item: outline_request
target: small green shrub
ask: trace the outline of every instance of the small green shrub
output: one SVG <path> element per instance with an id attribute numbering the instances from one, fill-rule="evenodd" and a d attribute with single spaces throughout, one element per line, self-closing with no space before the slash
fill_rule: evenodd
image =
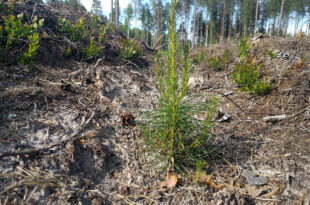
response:
<path id="1" fill-rule="evenodd" d="M 4 3 L 2 2 L 0 2 L 0 12 L 2 12 L 4 8 Z"/>
<path id="2" fill-rule="evenodd" d="M 269 83 L 265 83 L 267 82 L 264 80 L 259 80 L 257 81 L 256 81 L 253 87 L 254 94 L 259 95 L 264 95 L 268 93 L 272 87 L 273 86 Z"/>
<path id="3" fill-rule="evenodd" d="M 205 54 L 204 50 L 200 50 L 197 57 L 197 61 L 200 62 L 204 62 L 206 58 L 206 54 Z"/>
<path id="4" fill-rule="evenodd" d="M 2 18 L 4 22 L 4 30 L 1 26 L 0 31 L 1 36 L 3 35 L 5 30 L 5 35 L 1 39 L 1 57 L 3 61 L 5 53 L 9 54 L 13 47 L 24 47 L 23 44 L 27 43 L 29 46 L 28 50 L 23 53 L 16 58 L 21 62 L 28 64 L 31 64 L 35 58 L 37 54 L 37 50 L 39 47 L 39 30 L 43 25 L 44 19 L 38 20 L 36 16 L 30 25 L 22 22 L 23 15 L 22 13 L 17 16 L 12 15 L 4 16 Z"/>
<path id="5" fill-rule="evenodd" d="M 90 45 L 86 50 L 85 49 L 83 53 L 85 58 L 87 59 L 96 58 L 100 55 L 101 49 L 102 48 L 95 43 L 93 37 L 90 41 Z"/>
<path id="6" fill-rule="evenodd" d="M 128 60 L 139 56 L 143 53 L 142 52 L 138 44 L 133 41 L 134 40 L 126 39 L 122 44 L 120 52 L 121 57 Z"/>
<path id="7" fill-rule="evenodd" d="M 251 61 L 247 59 L 243 59 L 245 60 L 241 60 L 241 63 L 234 66 L 234 70 L 232 74 L 233 80 L 241 86 L 241 90 L 249 92 L 253 94 L 260 95 L 262 95 L 267 94 L 271 87 L 271 84 L 266 82 L 259 79 L 260 75 L 260 69 L 261 65 L 256 65 Z"/>
<path id="8" fill-rule="evenodd" d="M 58 24 L 62 27 L 58 30 L 63 33 L 71 34 L 72 30 L 72 26 L 71 22 L 70 22 L 67 20 L 63 18 L 59 17 L 58 20 Z"/>
<path id="9" fill-rule="evenodd" d="M 253 90 L 253 86 L 258 79 L 260 75 L 259 72 L 259 66 L 256 66 L 251 62 L 244 60 L 242 60 L 240 64 L 236 64 L 234 67 L 234 71 L 232 74 L 234 81 L 240 85 L 243 91 L 251 91 Z"/>
<path id="10" fill-rule="evenodd" d="M 210 67 L 218 71 L 221 71 L 225 69 L 225 65 L 223 61 L 223 58 L 222 58 L 218 56 L 219 57 L 214 57 L 209 59 L 209 63 Z"/>
<path id="11" fill-rule="evenodd" d="M 206 162 L 202 160 L 198 161 L 196 163 L 196 182 L 198 182 L 201 172 L 203 168 L 206 164 Z"/>
<path id="12" fill-rule="evenodd" d="M 233 79 L 235 83 L 237 83 L 241 86 L 241 90 L 249 92 L 252 94 L 259 95 L 264 95 L 268 93 L 272 86 L 269 82 L 267 84 L 265 80 L 258 79 L 260 78 L 260 69 L 262 65 L 261 63 L 256 64 L 253 60 L 253 56 L 250 55 L 250 50 L 252 46 L 253 45 L 249 45 L 245 39 L 241 39 L 241 41 L 239 47 L 239 52 L 240 62 L 239 64 L 235 64 L 233 73 L 232 74 Z"/>
<path id="13" fill-rule="evenodd" d="M 239 50 L 238 58 L 239 56 L 241 59 L 250 57 L 250 54 L 249 54 L 252 47 L 252 45 L 247 43 L 247 39 L 245 38 L 241 38 L 240 43 L 238 48 Z"/>
<path id="14" fill-rule="evenodd" d="M 58 19 L 58 24 L 62 27 L 58 30 L 61 32 L 65 34 L 67 34 L 71 41 L 75 42 L 84 40 L 86 36 L 85 18 L 83 17 L 78 20 L 75 24 L 72 24 L 67 20 L 60 17 Z"/>
<path id="15" fill-rule="evenodd" d="M 104 41 L 105 36 L 111 31 L 111 27 L 109 23 L 105 24 L 107 25 L 101 25 L 103 26 L 99 27 L 99 31 L 98 40 L 99 43 L 103 43 Z"/>
<path id="16" fill-rule="evenodd" d="M 72 52 L 71 48 L 69 46 L 64 53 L 64 56 L 67 58 L 71 56 Z"/>
<path id="17" fill-rule="evenodd" d="M 270 59 L 274 59 L 277 58 L 277 54 L 270 50 L 267 52 L 267 53 L 270 58 Z"/>
<path id="18" fill-rule="evenodd" d="M 90 20 L 87 21 L 87 24 L 89 29 L 92 34 L 96 33 L 97 30 L 99 26 L 100 18 L 99 16 L 92 14 Z"/>
<path id="19" fill-rule="evenodd" d="M 18 42 L 19 40 L 25 38 L 28 34 L 29 36 L 30 29 L 27 23 L 23 25 L 21 21 L 23 16 L 23 14 L 19 14 L 17 17 L 14 15 L 9 15 L 8 17 L 4 16 L 2 17 L 4 21 L 5 29 L 6 33 L 7 31 L 7 35 L 6 48 L 7 48 L 14 42 Z"/>
<path id="20" fill-rule="evenodd" d="M 197 96 L 191 96 L 188 83 L 192 65 L 188 58 L 189 50 L 187 46 L 184 47 L 182 58 L 182 63 L 177 60 L 178 53 L 180 49 L 176 36 L 176 8 L 179 0 L 173 0 L 170 14 L 169 37 L 169 50 L 166 64 L 164 69 L 159 56 L 155 59 L 156 65 L 157 84 L 159 93 L 157 104 L 157 108 L 152 111 L 147 112 L 141 117 L 140 126 L 142 130 L 144 141 L 152 151 L 157 154 L 156 159 L 163 162 L 175 171 L 183 172 L 191 168 L 195 168 L 196 164 L 205 160 L 212 150 L 208 148 L 211 135 L 209 131 L 213 124 L 213 117 L 217 108 L 216 98 L 212 98 L 206 102 L 197 102 Z"/>
<path id="21" fill-rule="evenodd" d="M 29 47 L 28 51 L 23 54 L 20 61 L 26 64 L 32 64 L 32 63 L 35 58 L 37 54 L 37 50 L 39 47 L 39 34 L 37 33 L 35 33 L 28 36 L 29 43 Z"/>
<path id="22" fill-rule="evenodd" d="M 5 50 L 2 45 L 3 43 L 3 39 L 5 39 L 1 36 L 3 36 L 3 28 L 0 24 L 0 60 L 1 62 L 4 61 L 4 56 L 3 56 L 5 52 Z"/>
<path id="23" fill-rule="evenodd" d="M 225 69 L 229 61 L 229 51 L 226 49 L 223 56 L 213 57 L 209 59 L 209 63 L 210 67 L 218 71 L 221 71 Z"/>
<path id="24" fill-rule="evenodd" d="M 230 54 L 228 49 L 225 49 L 223 58 L 224 64 L 227 64 L 229 61 L 229 56 Z"/>

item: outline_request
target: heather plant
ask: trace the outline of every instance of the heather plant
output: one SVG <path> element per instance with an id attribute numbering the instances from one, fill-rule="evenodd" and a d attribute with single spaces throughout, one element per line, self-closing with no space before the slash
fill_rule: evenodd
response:
<path id="1" fill-rule="evenodd" d="M 156 59 L 156 67 L 157 85 L 159 94 L 157 100 L 157 106 L 154 110 L 144 113 L 141 118 L 141 122 L 140 126 L 144 137 L 144 141 L 149 148 L 156 153 L 156 160 L 160 160 L 171 169 L 175 171 L 182 172 L 194 167 L 200 162 L 206 160 L 207 156 L 213 151 L 209 148 L 210 130 L 213 124 L 213 117 L 217 107 L 216 99 L 212 98 L 205 102 L 197 102 L 197 96 L 191 96 L 188 83 L 192 65 L 188 58 L 189 50 L 185 45 L 181 59 L 178 59 L 180 47 L 176 37 L 176 10 L 179 0 L 172 0 L 172 5 L 170 14 L 169 35 L 169 41 L 168 56 L 165 64 L 160 60 L 159 55 Z"/>
<path id="2" fill-rule="evenodd" d="M 128 39 L 127 39 L 125 40 L 124 40 L 121 46 L 120 53 L 121 57 L 128 60 L 133 58 L 136 57 L 140 56 L 142 53 L 141 49 L 140 49 L 139 45 L 132 40 Z"/>

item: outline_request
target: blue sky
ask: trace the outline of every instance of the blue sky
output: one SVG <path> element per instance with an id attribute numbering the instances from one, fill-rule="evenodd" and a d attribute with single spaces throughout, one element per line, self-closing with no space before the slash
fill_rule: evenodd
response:
<path id="1" fill-rule="evenodd" d="M 111 10 L 111 0 L 101 0 L 102 6 L 102 8 L 103 14 L 109 18 L 109 17 Z M 120 11 L 123 12 L 125 8 L 126 8 L 129 3 L 133 4 L 133 0 L 119 0 L 120 7 Z M 81 2 L 89 12 L 91 9 L 92 0 L 81 0 Z M 136 21 L 133 21 L 131 26 L 135 27 L 139 27 L 140 23 L 141 22 Z M 142 0 L 142 2 L 149 2 L 149 0 Z M 115 3 L 115 0 L 112 1 Z M 122 21 L 122 17 L 120 20 Z M 164 0 L 163 2 L 165 2 Z"/>
<path id="2" fill-rule="evenodd" d="M 109 16 L 109 15 L 111 11 L 111 0 L 101 0 L 102 6 L 102 10 L 104 14 L 104 15 Z M 120 8 L 121 12 L 122 11 L 127 7 L 128 3 L 132 2 L 130 1 L 132 0 L 119 0 Z M 82 4 L 83 4 L 89 12 L 91 9 L 92 0 L 81 0 Z"/>

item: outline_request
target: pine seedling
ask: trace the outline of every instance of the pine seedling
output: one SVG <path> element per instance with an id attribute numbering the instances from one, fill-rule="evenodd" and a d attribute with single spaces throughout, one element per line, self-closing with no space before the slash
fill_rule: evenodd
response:
<path id="1" fill-rule="evenodd" d="M 206 102 L 195 102 L 196 96 L 191 96 L 188 85 L 192 64 L 188 58 L 189 50 L 186 45 L 183 51 L 182 63 L 176 63 L 181 62 L 177 57 L 180 50 L 176 35 L 176 10 L 179 0 L 172 0 L 171 5 L 169 32 L 169 47 L 167 60 L 164 67 L 158 56 L 155 60 L 156 64 L 157 85 L 159 93 L 157 103 L 157 108 L 152 111 L 146 112 L 141 118 L 140 123 L 146 145 L 158 155 L 157 159 L 163 162 L 170 169 L 179 172 L 183 172 L 191 168 L 195 168 L 197 162 L 205 160 L 212 150 L 208 148 L 209 144 L 209 139 L 211 136 L 209 131 L 213 123 L 213 116 L 216 110 L 216 99 L 212 98 Z"/>

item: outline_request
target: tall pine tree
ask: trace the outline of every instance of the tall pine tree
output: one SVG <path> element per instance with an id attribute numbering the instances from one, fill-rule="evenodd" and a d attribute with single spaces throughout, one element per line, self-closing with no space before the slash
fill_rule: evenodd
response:
<path id="1" fill-rule="evenodd" d="M 100 16 L 104 13 L 102 13 L 102 9 L 101 0 L 93 0 L 92 2 L 91 11 L 92 13 L 98 16 Z"/>

